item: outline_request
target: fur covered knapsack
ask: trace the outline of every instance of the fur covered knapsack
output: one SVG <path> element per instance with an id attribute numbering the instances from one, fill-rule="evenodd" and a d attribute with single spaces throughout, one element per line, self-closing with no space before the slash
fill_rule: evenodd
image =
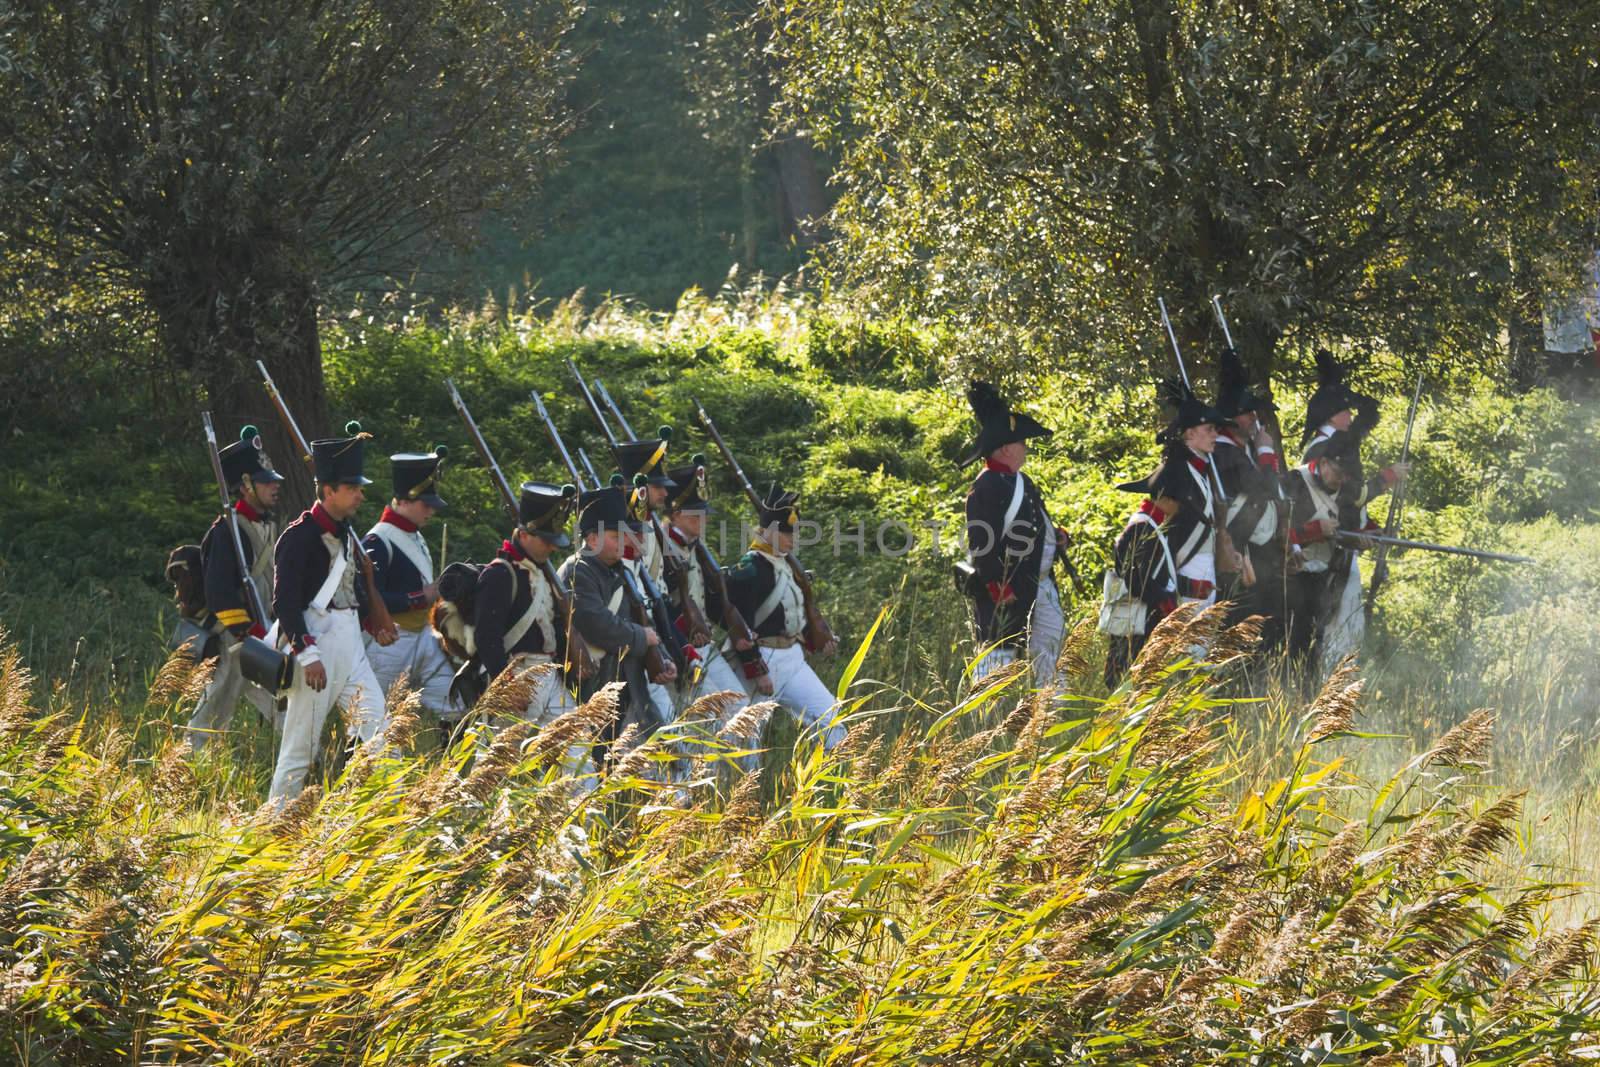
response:
<path id="1" fill-rule="evenodd" d="M 459 663 L 471 660 L 476 652 L 474 633 L 475 602 L 478 580 L 484 565 L 457 561 L 447 566 L 437 580 L 438 598 L 430 610 L 430 625 L 446 653 Z"/>

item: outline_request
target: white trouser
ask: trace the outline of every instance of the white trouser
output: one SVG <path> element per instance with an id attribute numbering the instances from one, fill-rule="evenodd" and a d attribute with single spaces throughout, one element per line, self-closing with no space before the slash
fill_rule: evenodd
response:
<path id="1" fill-rule="evenodd" d="M 1055 669 L 1065 635 L 1065 619 L 1057 588 L 1052 577 L 1042 577 L 1029 618 L 1027 648 L 1032 667 L 1034 686 L 1042 686 L 1055 679 Z M 972 682 L 976 683 L 994 671 L 1017 660 L 1015 649 L 999 647 L 988 652 L 974 669 Z"/>
<path id="2" fill-rule="evenodd" d="M 296 797 L 302 790 L 311 765 L 317 757 L 322 731 L 330 709 L 337 703 L 351 711 L 356 735 L 365 744 L 380 739 L 388 724 L 383 691 L 367 660 L 357 613 L 354 609 L 336 609 L 321 613 L 308 606 L 304 616 L 327 676 L 327 685 L 320 691 L 313 691 L 305 684 L 303 664 L 296 662 L 280 750 L 268 800 L 280 804 Z"/>
<path id="3" fill-rule="evenodd" d="M 747 691 L 736 662 L 715 645 L 708 644 L 694 648 L 699 657 L 702 668 L 701 678 L 690 698 L 691 702 L 713 693 L 730 691 L 738 693 Z M 706 733 L 717 733 L 735 716 L 748 706 L 748 702 L 734 702 L 715 721 L 706 723 L 703 728 Z M 741 749 L 752 750 L 761 746 L 760 728 L 748 735 L 723 739 Z M 738 766 L 747 771 L 755 769 L 760 760 L 759 753 L 753 752 L 737 759 Z"/>
<path id="4" fill-rule="evenodd" d="M 1320 669 L 1322 677 L 1326 677 L 1349 654 L 1359 649 L 1363 638 L 1365 617 L 1364 613 L 1359 554 L 1352 552 L 1350 556 L 1349 573 L 1337 601 L 1328 605 L 1322 632 Z"/>
<path id="5" fill-rule="evenodd" d="M 244 679 L 239 666 L 240 643 L 230 635 L 224 633 L 219 639 L 221 650 L 214 672 L 187 725 L 187 737 L 193 753 L 198 754 L 209 739 L 229 728 L 241 695 L 248 700 L 276 731 L 282 731 L 281 718 L 275 710 L 273 697 L 259 686 Z"/>
<path id="6" fill-rule="evenodd" d="M 368 635 L 363 636 L 367 657 L 384 697 L 403 672 L 407 675 L 409 688 L 421 691 L 422 706 L 444 719 L 457 719 L 464 711 L 449 700 L 449 692 L 454 676 L 454 668 L 430 629 L 414 632 L 401 629 L 397 641 L 386 647 L 380 645 Z"/>
<path id="7" fill-rule="evenodd" d="M 805 728 L 817 728 L 825 749 L 830 750 L 842 740 L 845 734 L 844 728 L 832 720 L 837 702 L 832 692 L 822 683 L 806 660 L 803 647 L 798 643 L 786 648 L 759 647 L 774 687 L 773 699 L 790 710 Z M 753 687 L 747 682 L 743 686 L 747 693 L 753 693 Z"/>
<path id="8" fill-rule="evenodd" d="M 550 671 L 543 675 L 531 696 L 525 715 L 526 720 L 542 728 L 578 706 L 564 683 L 560 669 Z M 598 786 L 598 778 L 592 765 L 590 742 L 572 744 L 562 762 L 563 772 L 573 781 L 575 792 L 582 794 L 593 791 Z M 549 663 L 549 656 L 521 656 L 521 663 Z"/>
<path id="9" fill-rule="evenodd" d="M 667 725 L 676 721 L 676 712 L 672 695 L 667 686 L 662 684 L 652 682 L 648 684 L 648 699 L 655 709 L 658 725 Z"/>

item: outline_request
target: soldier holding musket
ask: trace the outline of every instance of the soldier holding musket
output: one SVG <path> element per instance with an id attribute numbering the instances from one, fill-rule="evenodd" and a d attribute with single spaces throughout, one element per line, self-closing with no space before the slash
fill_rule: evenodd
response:
<path id="1" fill-rule="evenodd" d="M 376 587 L 398 629 L 398 640 L 385 647 L 368 640 L 367 653 L 374 672 L 385 692 L 404 674 L 409 688 L 419 691 L 422 705 L 446 723 L 458 720 L 464 709 L 450 701 L 450 691 L 454 670 L 429 629 L 429 610 L 437 598 L 434 560 L 422 531 L 446 504 L 438 491 L 439 472 L 446 452 L 442 445 L 426 453 L 403 453 L 390 456 L 393 495 L 377 523 L 368 531 L 362 542 L 373 562 Z"/>
<path id="2" fill-rule="evenodd" d="M 245 636 L 265 637 L 271 618 L 253 619 L 243 584 L 246 579 L 254 584 L 258 602 L 264 604 L 271 599 L 273 582 L 273 546 L 281 529 L 274 515 L 283 477 L 273 469 L 255 425 L 243 426 L 238 440 L 218 450 L 225 489 L 233 496 L 232 515 L 221 515 L 212 523 L 201 544 L 201 566 L 206 609 L 223 631 L 215 671 L 188 724 L 187 734 L 192 750 L 198 753 L 213 735 L 228 728 L 242 692 L 268 722 L 275 722 L 275 695 L 246 680 L 240 671 L 239 654 Z M 229 523 L 236 524 L 248 577 L 241 574 Z"/>
<path id="3" fill-rule="evenodd" d="M 327 715 L 336 702 L 351 711 L 356 737 L 362 743 L 378 744 L 387 725 L 385 694 L 367 659 L 361 626 L 373 610 L 368 583 L 357 580 L 362 550 L 351 525 L 370 482 L 363 474 L 364 444 L 370 437 L 354 421 L 346 426 L 347 437 L 311 441 L 310 451 L 317 487 L 317 502 L 287 527 L 276 544 L 273 606 L 281 636 L 287 640 L 297 662 L 269 800 L 281 804 L 300 794 L 317 752 Z M 397 636 L 392 622 L 374 625 L 373 636 L 379 645 L 392 645 Z"/>
<path id="4" fill-rule="evenodd" d="M 642 525 L 630 515 L 622 489 L 613 486 L 581 493 L 578 499 L 578 529 L 582 548 L 562 565 L 561 577 L 571 590 L 573 601 L 573 627 L 577 637 L 585 642 L 597 669 L 582 683 L 579 695 L 584 701 L 615 680 L 625 683 L 620 728 L 635 724 L 645 734 L 662 724 L 649 697 L 649 683 L 668 684 L 676 678 L 676 667 L 662 652 L 662 639 L 643 610 L 643 602 L 623 559 L 625 543 L 642 535 Z"/>
<path id="5" fill-rule="evenodd" d="M 743 671 L 749 689 L 757 689 L 764 674 L 769 677 L 774 697 L 806 727 L 817 730 L 825 749 L 831 749 L 843 739 L 845 728 L 834 720 L 838 702 L 807 661 L 807 596 L 789 564 L 799 518 L 798 495 L 774 484 L 760 504 L 758 534 L 743 557 L 726 572 L 727 595 L 756 635 L 760 663 L 746 654 Z M 827 643 L 810 650 L 829 656 L 836 650 L 830 635 Z"/>
<path id="6" fill-rule="evenodd" d="M 674 487 L 668 499 L 669 524 L 667 531 L 676 566 L 681 568 L 684 603 L 675 603 L 677 627 L 688 636 L 702 676 L 690 700 L 715 692 L 743 692 L 745 677 L 757 695 L 773 696 L 774 686 L 764 660 L 756 650 L 756 639 L 738 606 L 731 599 L 725 575 L 704 541 L 704 524 L 713 507 L 707 498 L 706 457 L 697 454 L 690 465 L 669 471 Z M 692 617 L 720 620 L 728 633 L 727 641 L 719 648 L 707 631 L 697 642 Z M 747 705 L 737 702 L 724 710 L 722 722 L 727 722 Z M 753 768 L 757 758 L 752 753 L 738 760 L 747 770 Z M 759 745 L 759 736 L 739 739 L 747 750 Z"/>

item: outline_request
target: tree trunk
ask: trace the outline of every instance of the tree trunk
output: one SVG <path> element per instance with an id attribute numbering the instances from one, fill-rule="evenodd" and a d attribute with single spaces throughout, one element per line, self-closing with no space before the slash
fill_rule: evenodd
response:
<path id="1" fill-rule="evenodd" d="M 274 466 L 286 479 L 279 512 L 291 516 L 314 500 L 313 478 L 303 453 L 291 440 L 265 388 L 255 361 L 264 361 L 307 442 L 327 435 L 328 419 L 315 294 L 310 280 L 297 278 L 267 287 L 255 276 L 238 285 L 218 284 L 206 302 L 211 314 L 199 313 L 193 300 L 167 300 L 183 291 L 167 287 L 147 290 L 177 364 L 193 368 L 208 390 L 201 402 L 210 406 L 222 445 L 235 439 L 241 425 L 257 425 Z"/>
<path id="2" fill-rule="evenodd" d="M 828 209 L 822 178 L 811 141 L 803 133 L 783 136 L 773 143 L 772 149 L 779 189 L 779 208 L 784 232 L 793 235 L 801 247 L 807 249 L 814 248 L 825 235 L 824 218 Z"/>

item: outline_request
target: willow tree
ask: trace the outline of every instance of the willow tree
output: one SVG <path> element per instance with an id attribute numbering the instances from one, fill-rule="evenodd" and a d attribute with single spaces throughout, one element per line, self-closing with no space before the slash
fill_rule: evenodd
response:
<path id="1" fill-rule="evenodd" d="M 96 280 L 137 291 L 154 314 L 167 357 L 208 384 L 219 409 L 275 427 L 253 378 L 256 358 L 271 368 L 310 434 L 327 428 L 317 319 L 330 301 L 412 267 L 420 247 L 467 235 L 484 212 L 510 196 L 523 201 L 536 189 L 567 126 L 560 97 L 569 62 L 563 42 L 575 14 L 573 0 L 257 0 L 245 4 L 216 0 L 13 0 L 0 7 L 0 217 L 7 218 L 6 249 L 13 259 L 53 264 L 79 281 Z"/>
<path id="2" fill-rule="evenodd" d="M 1592 248 L 1600 85 L 1593 44 L 1600 34 L 1600 7 L 1489 0 L 1395 4 L 1384 0 L 1172 1 L 772 0 L 786 74 L 788 118 L 840 153 L 833 264 L 837 276 L 894 302 L 969 325 L 981 357 L 1052 366 L 1166 361 L 1153 301 L 1164 294 L 1188 343 L 1215 342 L 1208 298 L 1223 293 L 1243 353 L 1259 373 L 1276 369 L 1283 342 L 1336 339 L 1472 360 L 1491 350 L 1525 286 L 1558 284 Z"/>

